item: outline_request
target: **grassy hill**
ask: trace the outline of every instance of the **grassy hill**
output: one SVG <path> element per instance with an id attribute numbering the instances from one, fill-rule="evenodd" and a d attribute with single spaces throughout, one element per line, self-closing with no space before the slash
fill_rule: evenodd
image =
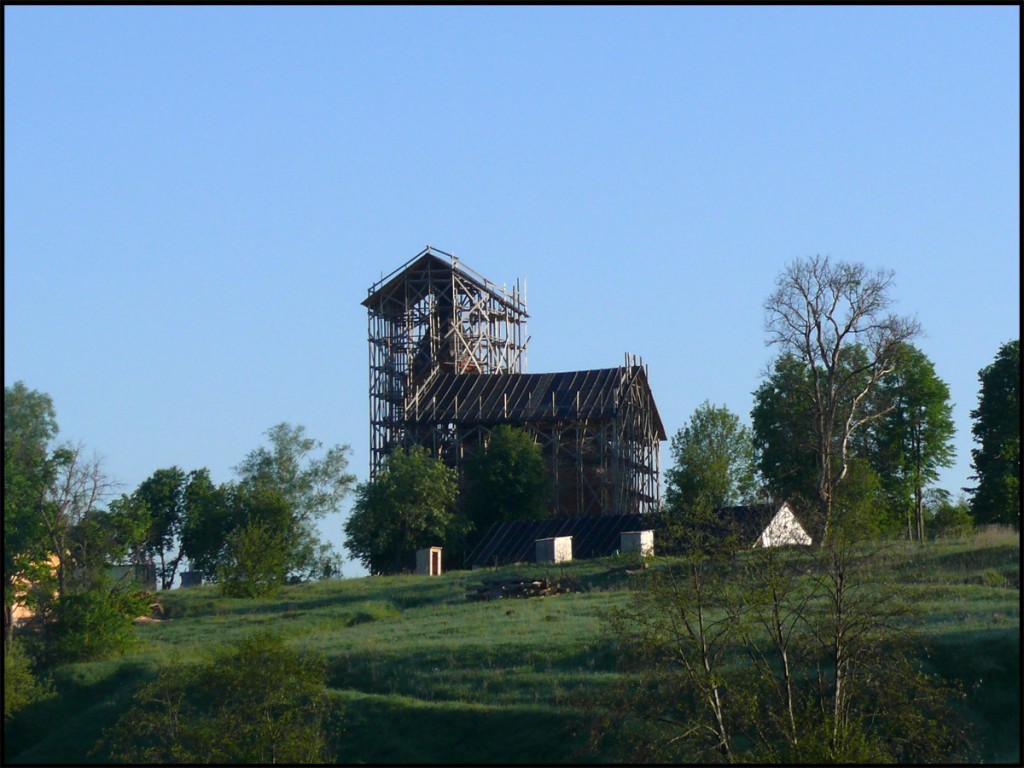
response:
<path id="1" fill-rule="evenodd" d="M 433 577 L 371 577 L 292 586 L 270 601 L 226 599 L 212 586 L 160 593 L 167 620 L 137 627 L 141 642 L 137 653 L 111 661 L 66 665 L 53 673 L 59 698 L 37 705 L 4 743 L 5 763 L 102 763 L 103 754 L 90 754 L 99 734 L 116 720 L 136 689 L 165 665 L 205 660 L 257 628 L 273 627 L 294 649 L 318 651 L 328 660 L 328 682 L 334 702 L 344 707 L 344 729 L 336 762 L 546 763 L 601 760 L 586 751 L 586 700 L 618 677 L 615 659 L 603 630 L 602 612 L 628 598 L 628 577 L 613 558 L 553 566 L 525 565 Z M 919 587 L 924 618 L 913 629 L 931 642 L 928 663 L 935 670 L 962 683 L 981 761 L 1020 763 L 1020 548 L 1018 535 L 981 535 L 969 541 L 898 546 L 889 563 L 903 583 Z M 466 590 L 484 579 L 510 578 L 515 574 L 570 580 L 577 592 L 541 598 L 467 601 Z"/>

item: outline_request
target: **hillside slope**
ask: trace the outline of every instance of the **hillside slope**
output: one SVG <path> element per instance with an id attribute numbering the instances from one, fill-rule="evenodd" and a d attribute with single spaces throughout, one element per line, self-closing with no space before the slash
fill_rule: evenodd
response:
<path id="1" fill-rule="evenodd" d="M 258 628 L 273 628 L 297 651 L 314 651 L 326 657 L 332 702 L 344 708 L 344 728 L 335 762 L 418 763 L 545 763 L 601 760 L 586 751 L 586 702 L 618 676 L 611 647 L 603 632 L 602 612 L 628 599 L 628 578 L 620 559 L 575 562 L 564 567 L 519 566 L 433 577 L 370 577 L 287 587 L 276 599 L 264 601 L 220 598 L 214 585 L 161 593 L 168 619 L 137 627 L 142 646 L 133 654 L 116 660 L 63 666 L 53 674 L 60 697 L 32 708 L 5 736 L 4 762 L 49 764 L 103 762 L 107 756 L 92 751 L 100 733 L 117 719 L 138 687 L 166 665 L 204 660 Z M 967 709 L 981 761 L 1017 763 L 1020 759 L 1020 538 L 980 536 L 971 541 L 900 548 L 891 563 L 903 583 L 919 587 L 924 617 L 913 629 L 931 641 L 928 664 L 943 676 L 959 680 L 968 694 Z M 515 576 L 552 579 L 575 589 L 572 593 L 529 599 L 467 600 L 466 593 L 485 579 L 509 579 Z"/>

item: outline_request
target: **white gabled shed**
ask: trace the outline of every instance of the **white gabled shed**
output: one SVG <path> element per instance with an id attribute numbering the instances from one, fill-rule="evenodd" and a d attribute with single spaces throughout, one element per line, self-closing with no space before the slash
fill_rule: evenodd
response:
<path id="1" fill-rule="evenodd" d="M 812 538 L 787 502 L 777 502 L 720 508 L 718 512 L 723 529 L 723 533 L 728 532 L 738 535 L 743 545 L 753 547 L 770 547 L 786 545 L 812 545 Z"/>
<path id="2" fill-rule="evenodd" d="M 809 545 L 813 543 L 811 537 L 806 531 L 795 515 L 787 502 L 783 502 L 761 532 L 754 546 L 770 547 L 784 545 Z"/>

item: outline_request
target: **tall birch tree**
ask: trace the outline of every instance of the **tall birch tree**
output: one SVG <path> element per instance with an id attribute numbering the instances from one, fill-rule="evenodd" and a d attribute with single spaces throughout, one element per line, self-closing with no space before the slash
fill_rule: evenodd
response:
<path id="1" fill-rule="evenodd" d="M 810 259 L 793 261 L 777 279 L 775 290 L 765 302 L 767 343 L 807 364 L 811 377 L 808 393 L 813 410 L 813 432 L 817 462 L 817 498 L 822 542 L 827 538 L 833 514 L 836 487 L 845 479 L 849 466 L 851 437 L 867 424 L 885 415 L 893 406 L 873 397 L 880 382 L 894 371 L 900 347 L 920 333 L 918 321 L 890 313 L 893 272 L 882 270 L 871 272 L 863 264 L 834 261 L 829 257 L 815 256 Z M 847 351 L 856 346 L 863 351 L 862 358 L 850 366 Z"/>

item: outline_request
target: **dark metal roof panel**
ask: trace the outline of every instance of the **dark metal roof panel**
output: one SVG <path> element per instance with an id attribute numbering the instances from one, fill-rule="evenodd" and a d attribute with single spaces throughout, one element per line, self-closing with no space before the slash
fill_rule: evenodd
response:
<path id="1" fill-rule="evenodd" d="M 577 372 L 530 374 L 438 374 L 416 393 L 407 410 L 407 416 L 414 422 L 423 423 L 458 422 L 469 420 L 491 423 L 510 421 L 545 421 L 578 417 L 591 418 L 613 418 L 619 405 L 618 396 L 624 368 L 614 368 Z"/>

